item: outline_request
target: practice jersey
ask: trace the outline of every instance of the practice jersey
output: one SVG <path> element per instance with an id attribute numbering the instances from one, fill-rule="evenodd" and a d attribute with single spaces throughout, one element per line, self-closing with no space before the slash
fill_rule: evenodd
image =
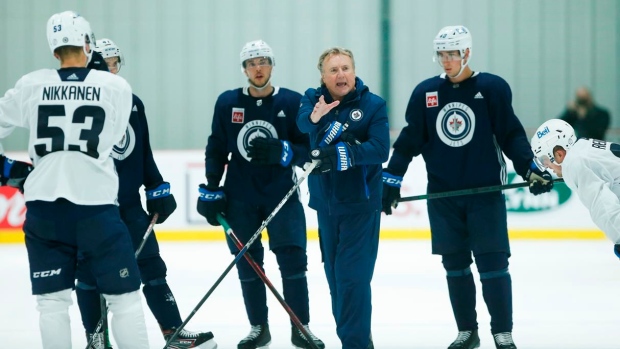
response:
<path id="1" fill-rule="evenodd" d="M 413 157 L 421 154 L 425 160 L 428 177 L 428 193 L 504 184 L 507 180 L 507 171 L 503 153 L 512 160 L 516 172 L 524 177 L 533 158 L 533 154 L 524 130 L 512 107 L 512 95 L 509 85 L 501 78 L 495 75 L 475 72 L 470 78 L 457 84 L 451 82 L 444 74 L 423 81 L 413 90 L 406 112 L 407 126 L 403 128 L 393 147 L 394 151 L 388 167 L 394 174 L 403 175 Z"/>
<path id="2" fill-rule="evenodd" d="M 608 238 L 616 244 L 620 244 L 620 144 L 591 139 L 583 138 L 577 141 L 567 152 L 561 165 L 563 178 L 568 187 L 577 194 L 580 200 L 587 208 L 593 221 L 605 234 Z"/>
<path id="3" fill-rule="evenodd" d="M 141 199 L 139 191 L 143 185 L 147 188 L 153 187 L 163 182 L 163 179 L 154 160 L 150 142 L 148 126 L 143 102 L 135 95 L 133 95 L 133 104 L 128 126 L 122 139 L 114 145 L 112 153 L 119 179 L 118 203 L 121 208 L 141 205 Z"/>
<path id="4" fill-rule="evenodd" d="M 211 131 L 206 148 L 206 176 L 211 185 L 217 185 L 222 177 L 226 164 L 228 164 L 224 186 L 226 194 L 229 198 L 240 200 L 257 205 L 272 205 L 278 203 L 297 181 L 293 165 L 302 166 L 308 159 L 309 146 L 308 136 L 300 132 L 295 122 L 301 99 L 301 94 L 285 88 L 275 87 L 273 93 L 266 97 L 252 97 L 248 91 L 248 87 L 223 92 L 216 101 Z M 289 141 L 293 150 L 293 158 L 289 166 L 284 167 L 279 164 L 269 165 L 252 165 L 246 151 L 255 137 L 263 137 Z"/>
<path id="5" fill-rule="evenodd" d="M 33 72 L 22 77 L 17 83 L 0 101 L 0 125 L 4 131 L 0 137 L 6 136 L 15 126 L 30 129 L 28 151 L 34 167 L 25 184 L 25 201 L 54 201 L 60 197 L 80 205 L 99 205 L 116 203 L 118 180 L 111 154 L 112 148 L 122 137 L 127 127 L 132 105 L 132 93 L 129 84 L 122 78 L 112 74 L 83 68 L 65 68 L 60 70 L 44 69 Z"/>

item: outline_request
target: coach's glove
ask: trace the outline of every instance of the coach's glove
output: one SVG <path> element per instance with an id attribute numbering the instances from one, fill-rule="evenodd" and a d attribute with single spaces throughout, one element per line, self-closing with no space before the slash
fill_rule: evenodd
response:
<path id="1" fill-rule="evenodd" d="M 167 182 L 162 182 L 161 184 L 151 187 L 145 189 L 147 201 L 146 202 L 148 214 L 152 217 L 155 213 L 159 214 L 156 224 L 162 223 L 174 212 L 177 206 L 176 201 L 170 191 L 170 184 Z"/>
<path id="2" fill-rule="evenodd" d="M 614 252 L 619 259 L 620 257 L 620 244 L 615 244 L 614 247 Z"/>
<path id="3" fill-rule="evenodd" d="M 290 142 L 273 138 L 257 137 L 250 142 L 250 146 L 248 149 L 248 155 L 251 159 L 251 164 L 268 165 L 279 164 L 285 167 L 291 163 L 293 156 L 293 151 Z"/>
<path id="4" fill-rule="evenodd" d="M 382 211 L 388 215 L 392 215 L 392 208 L 396 208 L 398 205 L 398 200 L 401 198 L 400 194 L 401 184 L 403 180 L 403 176 L 398 176 L 391 173 L 392 171 L 386 168 L 383 172 L 382 178 L 383 182 L 382 209 Z"/>
<path id="5" fill-rule="evenodd" d="M 225 217 L 226 205 L 226 197 L 222 187 L 210 186 L 211 185 L 199 184 L 199 197 L 197 203 L 197 209 L 198 213 L 205 217 L 210 225 L 217 226 L 221 225 L 216 218 L 218 213 Z"/>
<path id="6" fill-rule="evenodd" d="M 340 135 L 340 140 L 345 143 L 350 147 L 356 145 L 360 145 L 361 143 L 352 133 L 348 132 L 343 132 L 341 136 Z"/>
<path id="7" fill-rule="evenodd" d="M 319 165 L 310 174 L 322 174 L 333 170 L 340 171 L 345 171 L 352 167 L 353 162 L 350 156 L 348 146 L 342 142 L 322 148 L 313 149 L 310 153 L 311 160 L 316 160 L 320 161 Z"/>
<path id="8" fill-rule="evenodd" d="M 317 133 L 320 135 L 321 139 L 319 146 L 321 148 L 325 147 L 333 143 L 339 139 L 344 129 L 343 125 L 337 121 L 333 121 L 327 125 L 321 130 Z"/>
<path id="9" fill-rule="evenodd" d="M 11 159 L 3 155 L 0 155 L 0 185 L 7 185 L 19 189 L 19 191 L 23 193 L 23 188 L 27 177 L 33 169 L 32 165 L 28 163 Z"/>
<path id="10" fill-rule="evenodd" d="M 530 168 L 526 174 L 525 178 L 529 183 L 529 190 L 531 194 L 537 195 L 551 191 L 553 187 L 553 182 L 551 174 L 547 170 L 541 171 L 533 161 L 530 164 Z"/>

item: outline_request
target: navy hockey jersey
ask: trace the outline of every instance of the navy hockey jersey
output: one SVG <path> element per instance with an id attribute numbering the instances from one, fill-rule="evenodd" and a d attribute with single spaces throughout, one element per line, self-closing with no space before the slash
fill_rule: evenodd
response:
<path id="1" fill-rule="evenodd" d="M 476 73 L 470 78 L 457 84 L 451 82 L 444 74 L 423 81 L 414 90 L 410 98 L 406 113 L 407 126 L 403 128 L 393 147 L 394 151 L 388 167 L 395 174 L 404 174 L 413 157 L 421 154 L 425 160 L 428 177 L 428 193 L 504 184 L 507 178 L 505 161 L 502 152 L 512 160 L 516 172 L 524 177 L 534 156 L 522 125 L 512 109 L 512 95 L 509 85 L 501 77 L 487 73 Z"/>
<path id="2" fill-rule="evenodd" d="M 143 102 L 134 93 L 133 98 L 133 104 L 128 126 L 123 137 L 114 147 L 112 153 L 119 179 L 119 185 L 118 200 L 120 208 L 142 205 L 139 191 L 143 184 L 146 188 L 155 186 L 164 181 L 154 160 L 149 138 L 148 126 Z"/>
<path id="3" fill-rule="evenodd" d="M 206 178 L 211 185 L 218 185 L 223 175 L 226 163 L 228 166 L 224 186 L 226 195 L 230 198 L 247 202 L 256 205 L 273 205 L 278 203 L 297 181 L 293 165 L 301 166 L 309 160 L 308 136 L 300 132 L 295 122 L 301 99 L 301 94 L 285 88 L 275 87 L 273 93 L 266 97 L 252 97 L 248 91 L 248 87 L 223 92 L 216 101 L 212 123 L 212 131 L 206 147 Z M 272 165 L 259 165 L 251 164 L 247 152 L 251 140 L 257 137 L 275 138 L 290 141 L 293 151 L 293 158 L 290 166 L 284 167 L 278 164 Z"/>

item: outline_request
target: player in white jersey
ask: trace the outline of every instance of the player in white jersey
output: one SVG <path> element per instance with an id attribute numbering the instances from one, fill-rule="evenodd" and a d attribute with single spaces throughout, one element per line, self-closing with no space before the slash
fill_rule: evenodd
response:
<path id="1" fill-rule="evenodd" d="M 34 168 L 24 186 L 27 211 L 24 229 L 31 274 L 32 292 L 36 297 L 40 318 L 39 323 L 43 348 L 72 348 L 68 308 L 72 303 L 71 292 L 74 287 L 76 260 L 79 251 L 89 262 L 92 271 L 113 315 L 112 331 L 120 348 L 149 348 L 139 290 L 140 276 L 127 229 L 121 220 L 116 203 L 118 180 L 110 153 L 113 147 L 125 133 L 132 107 L 132 92 L 128 83 L 118 76 L 85 68 L 90 58 L 94 37 L 87 21 L 72 10 L 52 15 L 47 24 L 47 38 L 52 53 L 60 62 L 60 70 L 43 69 L 25 75 L 0 100 L 0 137 L 7 136 L 15 126 L 30 129 L 29 152 Z"/>
<path id="2" fill-rule="evenodd" d="M 553 170 L 559 177 L 563 177 L 565 182 L 570 189 L 577 194 L 580 200 L 587 208 L 593 221 L 615 245 L 614 250 L 616 255 L 620 258 L 620 144 L 593 139 L 585 138 L 576 139 L 574 129 L 565 121 L 558 119 L 551 119 L 541 125 L 537 130 L 531 141 L 531 145 L 540 167 L 547 167 Z"/>

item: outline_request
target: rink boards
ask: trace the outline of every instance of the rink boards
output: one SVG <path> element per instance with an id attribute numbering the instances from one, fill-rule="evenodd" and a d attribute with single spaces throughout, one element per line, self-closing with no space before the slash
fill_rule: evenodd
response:
<path id="1" fill-rule="evenodd" d="M 532 195 L 524 188 L 505 190 L 508 213 L 508 223 L 511 239 L 600 239 L 605 237 L 592 222 L 588 212 L 576 196 L 563 184 L 557 184 L 551 193 L 538 196 Z M 179 207 L 164 223 L 156 227 L 157 238 L 162 241 L 225 240 L 225 235 L 220 227 L 213 227 L 207 224 L 205 219 L 196 212 L 195 208 L 199 184 L 204 182 L 204 152 L 199 150 L 155 152 L 155 159 L 165 180 L 171 182 L 171 189 Z M 381 239 L 430 239 L 430 232 L 425 200 L 401 202 L 392 216 L 382 216 Z M 24 241 L 21 229 L 25 213 L 25 204 L 23 196 L 13 188 L 0 187 L 0 243 Z M 427 180 L 424 163 L 420 156 L 412 161 L 404 179 L 401 193 L 402 197 L 425 194 Z M 315 211 L 306 207 L 307 226 L 309 239 L 317 239 L 317 223 Z M 508 165 L 508 184 L 522 182 L 522 178 L 516 175 L 512 170 L 512 164 L 506 158 Z M 308 190 L 305 182 L 300 185 L 300 199 L 305 206 L 308 201 Z M 7 156 L 27 161 L 27 153 L 8 153 Z"/>

